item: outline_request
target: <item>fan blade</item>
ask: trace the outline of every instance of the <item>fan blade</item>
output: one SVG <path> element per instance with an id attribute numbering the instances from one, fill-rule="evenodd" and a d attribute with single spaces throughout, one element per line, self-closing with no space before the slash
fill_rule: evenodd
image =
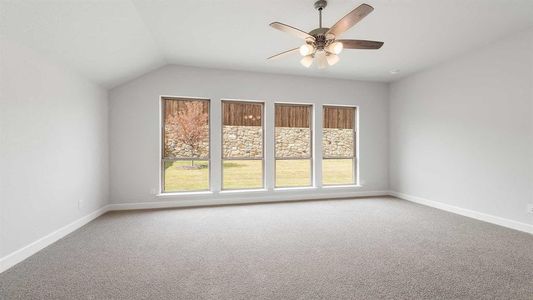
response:
<path id="1" fill-rule="evenodd" d="M 332 34 L 337 37 L 349 29 L 365 17 L 375 9 L 367 4 L 362 4 L 356 8 L 349 13 L 332 26 L 328 31 L 327 34 Z"/>
<path id="2" fill-rule="evenodd" d="M 289 54 L 296 53 L 294 52 L 299 52 L 299 47 L 297 48 L 291 49 L 280 53 L 272 56 L 268 58 L 267 59 L 267 60 L 276 59 L 280 58 Z"/>
<path id="3" fill-rule="evenodd" d="M 337 41 L 342 43 L 344 49 L 379 49 L 383 46 L 384 42 L 377 41 L 361 40 L 337 40 Z"/>
<path id="4" fill-rule="evenodd" d="M 285 24 L 278 22 L 274 22 L 269 25 L 273 28 L 290 34 L 305 40 L 311 38 L 314 42 L 314 37 L 305 32 L 301 30 Z"/>

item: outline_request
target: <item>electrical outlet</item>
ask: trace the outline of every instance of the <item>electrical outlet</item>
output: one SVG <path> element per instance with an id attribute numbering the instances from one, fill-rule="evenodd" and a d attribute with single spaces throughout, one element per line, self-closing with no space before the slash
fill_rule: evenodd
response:
<path id="1" fill-rule="evenodd" d="M 81 209 L 83 205 L 83 199 L 79 199 L 78 202 L 78 209 Z"/>
<path id="2" fill-rule="evenodd" d="M 156 195 L 157 193 L 157 192 L 156 188 L 151 188 L 150 191 L 151 196 L 152 195 Z"/>
<path id="3" fill-rule="evenodd" d="M 527 207 L 527 212 L 533 214 L 533 202 L 532 204 L 528 204 Z"/>

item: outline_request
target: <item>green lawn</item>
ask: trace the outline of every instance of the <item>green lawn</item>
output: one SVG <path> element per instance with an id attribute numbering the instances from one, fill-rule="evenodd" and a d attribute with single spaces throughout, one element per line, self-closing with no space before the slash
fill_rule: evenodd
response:
<path id="1" fill-rule="evenodd" d="M 209 186 L 208 180 L 209 176 L 208 165 L 207 161 L 194 161 L 194 166 L 200 166 L 200 168 L 190 168 L 192 162 L 188 161 L 165 162 L 165 192 L 185 191 L 208 190 Z M 240 160 L 236 161 L 225 161 L 223 164 L 223 189 L 244 189 L 263 188 L 262 169 L 262 161 L 258 160 Z M 299 186 L 309 186 L 311 174 L 309 160 L 278 160 L 276 163 L 276 186 L 282 187 Z M 349 184 L 353 183 L 353 168 L 351 159 L 323 160 L 323 184 Z"/>
<path id="2" fill-rule="evenodd" d="M 312 186 L 311 177 L 311 160 L 277 160 L 275 168 L 276 172 L 276 187 L 287 187 L 308 186 Z"/>
<path id="3" fill-rule="evenodd" d="M 240 160 L 236 161 L 225 161 L 223 164 L 223 189 L 258 189 L 263 188 L 263 180 L 262 176 L 263 162 L 260 160 Z"/>
<path id="4" fill-rule="evenodd" d="M 342 184 L 340 185 L 354 184 L 354 179 L 353 175 L 354 171 L 353 160 L 351 159 L 323 159 L 322 169 L 323 179 L 323 184 L 327 185 Z"/>
<path id="5" fill-rule="evenodd" d="M 184 191 L 209 190 L 209 182 L 208 161 L 194 161 L 194 165 L 202 167 L 198 169 L 182 169 L 185 167 L 191 166 L 191 161 L 175 161 L 173 162 L 165 162 L 165 192 Z"/>

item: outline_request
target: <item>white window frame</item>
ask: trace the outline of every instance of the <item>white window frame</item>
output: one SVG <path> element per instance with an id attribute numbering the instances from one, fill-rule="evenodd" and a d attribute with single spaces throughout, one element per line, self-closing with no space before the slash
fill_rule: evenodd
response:
<path id="1" fill-rule="evenodd" d="M 354 186 L 359 186 L 359 136 L 358 132 L 359 116 L 359 107 L 352 105 L 330 104 L 323 104 L 321 113 L 322 119 L 322 128 L 319 129 L 322 131 L 322 140 L 320 141 L 322 153 L 321 152 L 322 166 L 321 168 L 322 172 L 322 180 L 321 185 L 324 187 L 331 187 Z M 353 145 L 354 145 L 352 161 L 353 161 L 353 167 L 352 171 L 353 181 L 350 183 L 328 184 L 324 184 L 324 177 L 323 164 L 324 160 L 333 159 L 348 159 L 350 158 L 338 157 L 323 157 L 323 143 L 324 137 L 323 133 L 325 121 L 324 118 L 324 111 L 326 107 L 331 107 L 350 108 L 354 109 L 354 120 L 352 134 L 353 132 Z"/>
<path id="2" fill-rule="evenodd" d="M 265 165 L 265 108 L 266 104 L 265 101 L 253 100 L 221 99 L 221 106 L 220 104 L 221 111 L 220 113 L 221 117 L 220 144 L 221 150 L 220 169 L 221 179 L 220 183 L 221 187 L 221 191 L 243 191 L 264 190 L 266 186 Z M 261 104 L 261 120 L 262 142 L 262 155 L 260 159 L 254 158 L 224 158 L 224 136 L 223 132 L 224 128 L 224 102 L 238 103 L 249 104 Z M 262 187 L 246 188 L 224 188 L 224 161 L 237 161 L 240 160 L 261 160 L 262 164 Z"/>
<path id="3" fill-rule="evenodd" d="M 159 161 L 160 170 L 159 174 L 160 184 L 159 183 L 160 194 L 176 194 L 201 193 L 210 192 L 212 189 L 212 168 L 211 153 L 212 149 L 211 130 L 211 99 L 199 97 L 179 96 L 165 95 L 161 95 L 159 103 L 160 105 L 160 142 Z M 206 101 L 208 105 L 208 139 L 209 147 L 208 156 L 205 158 L 178 158 L 168 159 L 164 157 L 164 146 L 165 138 L 164 140 L 165 112 L 165 107 L 164 103 L 166 99 L 171 100 L 196 101 L 194 100 Z M 165 170 L 164 163 L 170 161 L 187 161 L 190 160 L 208 161 L 208 185 L 207 189 L 177 191 L 165 191 Z"/>
<path id="4" fill-rule="evenodd" d="M 315 104 L 311 103 L 287 102 L 274 102 L 274 113 L 272 125 L 273 125 L 274 137 L 274 149 L 273 153 L 274 173 L 273 175 L 274 179 L 273 185 L 275 190 L 298 189 L 313 188 L 315 187 L 314 172 L 315 174 L 314 165 L 314 125 L 315 127 L 314 116 Z M 275 149 L 276 143 L 276 137 L 275 133 L 276 127 L 276 105 L 283 105 L 306 106 L 310 106 L 309 126 L 310 132 L 310 149 L 309 158 L 277 158 Z M 277 180 L 276 163 L 279 160 L 309 160 L 310 166 L 310 174 L 309 185 L 295 186 L 277 186 L 276 184 Z"/>

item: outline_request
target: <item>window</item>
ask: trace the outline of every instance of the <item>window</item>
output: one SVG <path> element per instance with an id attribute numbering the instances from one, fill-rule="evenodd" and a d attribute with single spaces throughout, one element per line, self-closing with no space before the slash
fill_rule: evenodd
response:
<path id="1" fill-rule="evenodd" d="M 222 118 L 223 122 L 222 131 L 222 161 L 223 165 L 222 172 L 222 187 L 224 190 L 231 189 L 258 189 L 264 187 L 263 146 L 263 110 L 264 104 L 257 102 L 229 101 L 224 100 L 222 103 Z"/>
<path id="2" fill-rule="evenodd" d="M 162 98 L 163 125 L 162 174 L 162 192 L 200 191 L 205 190 L 209 190 L 209 117 L 209 101 L 207 100 L 172 98 Z"/>
<path id="3" fill-rule="evenodd" d="M 275 187 L 303 187 L 312 185 L 312 119 L 312 105 L 284 104 L 277 103 L 275 106 Z"/>
<path id="4" fill-rule="evenodd" d="M 340 185 L 353 184 L 356 182 L 355 169 L 356 159 L 355 155 L 356 151 L 356 133 L 355 129 L 356 119 L 356 108 L 352 107 L 332 106 L 323 106 L 323 132 L 322 149 L 323 153 L 322 174 L 323 185 Z"/>

